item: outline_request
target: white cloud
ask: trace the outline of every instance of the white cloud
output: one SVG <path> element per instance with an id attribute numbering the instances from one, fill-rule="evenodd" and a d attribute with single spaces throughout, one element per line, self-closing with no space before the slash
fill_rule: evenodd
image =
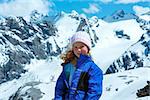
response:
<path id="1" fill-rule="evenodd" d="M 150 0 L 118 0 L 114 3 L 118 3 L 121 4 L 119 3 L 127 4 L 132 3 L 145 2 L 150 2 Z"/>
<path id="2" fill-rule="evenodd" d="M 46 1 L 48 0 L 10 0 L 12 1 L 1 3 L 0 6 L 1 9 L 0 10 L 0 15 L 5 16 L 29 16 L 31 12 L 32 11 L 36 9 L 38 12 L 45 14 L 47 14 L 49 11 L 50 9 L 48 8 L 53 6 L 53 3 L 51 2 Z"/>
<path id="3" fill-rule="evenodd" d="M 99 6 L 97 4 L 93 3 L 94 4 L 89 4 L 89 8 L 82 8 L 83 11 L 88 14 L 94 14 L 99 12 L 100 10 Z"/>
<path id="4" fill-rule="evenodd" d="M 112 0 L 92 0 L 95 2 L 101 2 L 106 4 L 114 1 Z"/>
<path id="5" fill-rule="evenodd" d="M 66 0 L 54 0 L 60 2 L 64 2 Z"/>
<path id="6" fill-rule="evenodd" d="M 144 13 L 148 13 L 146 12 L 150 11 L 150 8 L 148 7 L 144 7 L 136 5 L 137 6 L 133 6 L 133 10 L 135 11 L 136 15 L 140 15 Z"/>
<path id="7" fill-rule="evenodd" d="M 98 0 L 104 3 L 109 3 L 113 1 L 114 0 Z"/>
<path id="8" fill-rule="evenodd" d="M 142 2 L 150 2 L 150 0 L 93 0 L 95 1 L 99 1 L 105 3 L 111 3 L 112 2 L 118 4 L 122 3 L 123 4 L 135 3 Z"/>

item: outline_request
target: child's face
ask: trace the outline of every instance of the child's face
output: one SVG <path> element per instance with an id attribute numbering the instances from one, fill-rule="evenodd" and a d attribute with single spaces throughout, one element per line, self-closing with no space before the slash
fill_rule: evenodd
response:
<path id="1" fill-rule="evenodd" d="M 73 50 L 74 54 L 78 57 L 81 55 L 79 54 L 87 55 L 88 53 L 88 48 L 84 43 L 80 42 L 77 42 L 73 44 Z"/>

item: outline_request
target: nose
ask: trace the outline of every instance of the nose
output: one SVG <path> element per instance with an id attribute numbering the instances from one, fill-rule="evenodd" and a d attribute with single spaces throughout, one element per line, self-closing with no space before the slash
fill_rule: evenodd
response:
<path id="1" fill-rule="evenodd" d="M 79 49 L 78 47 L 77 52 L 80 53 L 81 51 L 80 47 Z"/>

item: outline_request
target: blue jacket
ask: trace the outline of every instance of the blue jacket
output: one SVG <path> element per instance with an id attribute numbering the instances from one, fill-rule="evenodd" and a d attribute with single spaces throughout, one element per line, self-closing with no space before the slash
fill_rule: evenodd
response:
<path id="1" fill-rule="evenodd" d="M 84 55 L 80 55 L 80 58 L 77 60 L 76 69 L 73 75 L 71 85 L 69 85 L 68 79 L 67 79 L 65 71 L 65 66 L 68 64 L 63 65 L 63 70 L 58 79 L 56 84 L 55 91 L 55 100 L 99 100 L 102 94 L 102 86 L 103 74 L 101 69 L 92 61 L 90 56 Z"/>

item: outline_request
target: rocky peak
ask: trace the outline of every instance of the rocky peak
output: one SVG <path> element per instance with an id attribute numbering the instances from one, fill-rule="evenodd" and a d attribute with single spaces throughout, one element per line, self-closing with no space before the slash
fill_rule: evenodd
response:
<path id="1" fill-rule="evenodd" d="M 49 21 L 45 20 L 41 20 L 41 22 L 39 23 L 35 23 L 38 22 L 39 18 L 37 17 L 34 18 L 34 22 L 28 22 L 22 17 L 7 17 L 5 18 L 4 18 L 0 25 L 0 46 L 6 49 L 2 51 L 4 52 L 0 52 L 4 57 L 4 59 L 8 59 L 6 63 L 3 62 L 0 66 L 0 83 L 2 83 L 11 80 L 15 78 L 19 78 L 21 73 L 23 73 L 27 71 L 23 69 L 25 64 L 29 64 L 31 59 L 35 58 L 36 59 L 47 59 L 49 55 L 50 56 L 56 56 L 60 54 L 61 53 L 61 49 L 57 44 L 57 42 L 53 39 L 50 41 L 47 41 L 48 38 L 52 36 L 55 37 L 57 32 L 57 29 L 54 24 Z M 54 50 L 48 45 L 52 45 L 52 47 L 55 47 L 56 45 L 56 51 L 52 51 Z M 34 16 L 36 14 L 40 15 L 39 14 L 38 12 L 34 12 Z M 52 44 L 51 41 L 55 41 Z"/>
<path id="2" fill-rule="evenodd" d="M 150 58 L 149 60 L 150 52 L 150 39 L 149 41 L 150 35 L 148 35 L 149 31 L 148 31 L 144 34 L 143 34 L 138 42 L 131 46 L 130 47 L 129 49 L 125 51 L 125 53 L 121 55 L 118 59 L 114 60 L 114 61 L 109 67 L 106 72 L 106 74 L 114 73 L 119 72 L 126 70 L 134 69 L 140 67 L 146 67 L 147 65 L 148 64 L 144 63 L 148 61 L 149 63 Z M 134 48 L 137 48 L 135 51 Z M 141 46 L 142 48 L 139 47 Z"/>
<path id="3" fill-rule="evenodd" d="M 136 19 L 137 17 L 137 16 L 131 13 L 125 13 L 124 10 L 120 10 L 116 11 L 110 16 L 103 17 L 102 19 L 107 22 L 114 22 L 123 20 Z"/>

